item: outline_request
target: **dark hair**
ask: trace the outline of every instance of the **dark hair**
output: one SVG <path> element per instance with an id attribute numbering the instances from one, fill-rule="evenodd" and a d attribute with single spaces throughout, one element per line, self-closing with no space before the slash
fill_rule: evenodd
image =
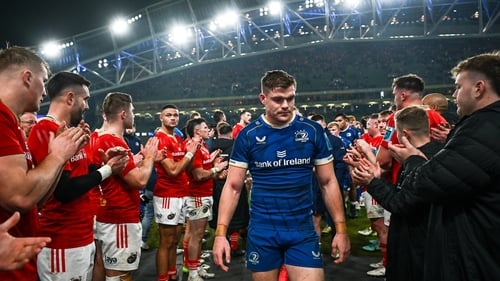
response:
<path id="1" fill-rule="evenodd" d="M 215 110 L 214 112 L 213 119 L 217 124 L 218 122 L 222 121 L 223 116 L 225 115 L 223 111 L 219 110 Z"/>
<path id="2" fill-rule="evenodd" d="M 26 66 L 33 70 L 33 71 L 37 70 L 39 71 L 45 68 L 49 76 L 51 75 L 50 68 L 48 64 L 40 57 L 34 52 L 28 48 L 16 46 L 12 46 L 5 49 L 0 49 L 0 72 L 2 72 L 12 65 Z"/>
<path id="3" fill-rule="evenodd" d="M 186 133 L 190 138 L 194 137 L 194 130 L 196 126 L 198 126 L 203 123 L 206 123 L 205 119 L 201 118 L 195 118 L 187 121 L 186 128 Z"/>
<path id="4" fill-rule="evenodd" d="M 103 104 L 102 108 L 104 113 L 108 119 L 114 119 L 109 117 L 111 117 L 116 114 L 117 114 L 123 110 L 128 110 L 130 107 L 132 102 L 132 98 L 129 94 L 118 92 L 112 92 L 107 94 L 103 102 Z"/>
<path id="5" fill-rule="evenodd" d="M 394 78 L 392 85 L 392 88 L 396 88 L 405 89 L 411 92 L 416 93 L 422 94 L 423 91 L 425 86 L 424 80 L 422 78 L 415 74 L 409 74 L 407 75 L 406 75 Z"/>
<path id="6" fill-rule="evenodd" d="M 342 117 L 344 120 L 348 120 L 347 115 L 344 113 L 338 113 L 335 115 L 335 119 L 338 117 Z"/>
<path id="7" fill-rule="evenodd" d="M 494 52 L 481 54 L 466 59 L 460 62 L 454 67 L 451 69 L 452 77 L 455 78 L 460 72 L 465 71 L 475 72 L 484 75 L 491 84 L 493 89 L 497 95 L 500 95 L 500 51 L 496 51 Z"/>
<path id="8" fill-rule="evenodd" d="M 377 115 L 382 116 L 388 116 L 392 114 L 392 111 L 388 110 L 384 110 L 382 111 Z"/>
<path id="9" fill-rule="evenodd" d="M 421 137 L 425 136 L 429 136 L 430 132 L 429 124 L 429 120 L 426 108 L 421 105 L 416 105 L 412 106 L 409 106 L 396 112 L 394 118 L 395 118 L 396 128 L 400 130 L 406 129 L 412 131 L 416 135 Z"/>
<path id="10" fill-rule="evenodd" d="M 62 95 L 64 90 L 71 87 L 78 86 L 85 86 L 89 87 L 91 83 L 86 79 L 82 76 L 78 74 L 70 72 L 59 72 L 54 75 L 48 82 L 46 86 L 47 93 L 51 101 L 54 98 Z"/>
<path id="11" fill-rule="evenodd" d="M 178 109 L 175 105 L 171 104 L 167 104 L 162 107 L 160 112 L 161 112 L 166 109 L 168 108 L 173 109 L 179 110 Z"/>
<path id="12" fill-rule="evenodd" d="M 316 114 L 312 115 L 310 119 L 314 121 L 325 121 L 325 119 L 323 115 L 319 114 Z"/>
<path id="13" fill-rule="evenodd" d="M 222 122 L 217 125 L 217 130 L 219 135 L 224 135 L 232 132 L 232 128 L 229 124 L 225 122 Z"/>
<path id="14" fill-rule="evenodd" d="M 272 70 L 265 73 L 265 74 L 261 79 L 261 89 L 262 93 L 267 94 L 274 90 L 272 89 L 279 88 L 286 89 L 292 86 L 298 87 L 295 78 L 286 72 L 282 70 Z"/>

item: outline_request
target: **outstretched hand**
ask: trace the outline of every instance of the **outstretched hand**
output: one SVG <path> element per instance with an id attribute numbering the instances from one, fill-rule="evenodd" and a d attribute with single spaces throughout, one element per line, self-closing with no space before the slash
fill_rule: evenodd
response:
<path id="1" fill-rule="evenodd" d="M 110 166 L 112 170 L 112 174 L 115 175 L 119 174 L 124 169 L 127 164 L 129 160 L 128 154 L 130 149 L 126 149 L 118 146 L 116 147 L 109 148 L 105 153 L 102 149 L 98 149 L 99 154 L 100 153 L 102 161 L 106 164 Z"/>
<path id="2" fill-rule="evenodd" d="M 32 258 L 40 252 L 42 248 L 46 246 L 51 240 L 49 237 L 29 237 L 17 238 L 10 235 L 8 231 L 18 223 L 20 219 L 20 214 L 16 211 L 10 218 L 0 225 L 0 270 L 12 270 L 21 268 Z"/>

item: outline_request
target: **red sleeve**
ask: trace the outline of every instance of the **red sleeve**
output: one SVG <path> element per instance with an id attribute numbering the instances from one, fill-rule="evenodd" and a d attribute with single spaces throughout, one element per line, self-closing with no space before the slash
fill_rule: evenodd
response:
<path id="1" fill-rule="evenodd" d="M 2 139 L 0 147 L 0 156 L 3 156 L 19 154 L 24 154 L 23 148 L 21 147 L 20 138 L 22 139 L 21 130 L 18 125 L 14 115 L 6 108 L 4 104 L 0 102 L 0 132 L 2 132 Z"/>
<path id="2" fill-rule="evenodd" d="M 36 165 L 40 163 L 45 159 L 48 154 L 50 132 L 53 132 L 55 135 L 59 127 L 57 124 L 49 120 L 43 119 L 33 126 L 28 139 L 28 146 L 30 147 L 34 162 Z M 68 160 L 65 165 L 64 170 L 71 171 L 71 166 Z"/>

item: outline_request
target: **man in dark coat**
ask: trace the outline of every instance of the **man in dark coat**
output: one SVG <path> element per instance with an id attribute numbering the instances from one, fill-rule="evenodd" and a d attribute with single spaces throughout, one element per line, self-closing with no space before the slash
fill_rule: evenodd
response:
<path id="1" fill-rule="evenodd" d="M 385 276 L 387 281 L 420 281 L 423 277 L 424 248 L 427 238 L 426 233 L 430 207 L 430 203 L 423 203 L 419 206 L 398 211 L 400 202 L 388 200 L 391 193 L 398 193 L 402 182 L 405 178 L 404 164 L 398 175 L 397 187 L 383 178 L 373 179 L 373 174 L 380 174 L 375 164 L 369 164 L 368 159 L 375 159 L 374 154 L 359 164 L 368 170 L 370 165 L 372 174 L 361 180 L 359 174 L 353 178 L 359 183 L 367 186 L 369 192 L 378 203 L 391 213 L 391 221 L 389 226 L 387 248 L 387 262 Z M 431 141 L 429 120 L 426 108 L 422 106 L 409 106 L 395 113 L 395 121 L 398 138 L 405 136 L 411 144 L 423 152 L 426 157 L 430 158 L 442 148 L 443 144 L 437 141 Z M 373 153 L 368 144 L 362 146 L 359 139 L 356 146 L 369 148 L 362 152 L 366 154 Z"/>

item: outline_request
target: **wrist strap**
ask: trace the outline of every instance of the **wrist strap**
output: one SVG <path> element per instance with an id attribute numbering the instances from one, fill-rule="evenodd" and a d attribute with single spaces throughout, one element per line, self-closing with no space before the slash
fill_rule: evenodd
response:
<path id="1" fill-rule="evenodd" d="M 101 175 L 101 182 L 105 180 L 106 179 L 111 176 L 112 172 L 112 170 L 110 166 L 106 164 L 107 165 L 105 165 L 101 167 L 97 170 Z"/>
<path id="2" fill-rule="evenodd" d="M 227 230 L 228 226 L 223 224 L 217 224 L 217 227 L 215 232 L 215 236 L 224 236 L 224 238 L 227 234 Z"/>
<path id="3" fill-rule="evenodd" d="M 188 152 L 186 153 L 185 153 L 184 157 L 188 158 L 188 160 L 191 160 L 193 157 L 194 156 L 192 152 Z"/>

